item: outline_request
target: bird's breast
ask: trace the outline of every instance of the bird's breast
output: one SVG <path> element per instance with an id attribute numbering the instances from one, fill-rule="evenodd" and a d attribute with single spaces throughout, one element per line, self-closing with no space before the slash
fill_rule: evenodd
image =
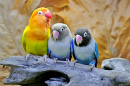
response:
<path id="1" fill-rule="evenodd" d="M 53 53 L 58 55 L 59 56 L 66 56 L 66 53 L 67 55 L 70 51 L 70 44 L 69 43 L 65 43 L 55 42 L 49 42 L 49 45 L 48 45 L 50 49 Z"/>
<path id="2" fill-rule="evenodd" d="M 49 31 L 47 30 L 38 29 L 34 30 L 30 30 L 27 32 L 27 36 L 28 40 L 38 41 L 47 40 L 48 39 Z"/>
<path id="3" fill-rule="evenodd" d="M 71 38 L 64 39 L 63 41 L 55 41 L 51 39 L 53 38 L 49 38 L 48 42 L 48 46 L 51 51 L 55 54 L 59 56 L 65 56 L 70 53 L 70 46 Z"/>
<path id="4" fill-rule="evenodd" d="M 78 58 L 81 60 L 86 60 L 91 58 L 94 57 L 94 52 L 95 46 L 95 42 L 91 42 L 89 45 L 82 47 L 76 46 L 74 43 L 74 53 L 77 59 Z"/>

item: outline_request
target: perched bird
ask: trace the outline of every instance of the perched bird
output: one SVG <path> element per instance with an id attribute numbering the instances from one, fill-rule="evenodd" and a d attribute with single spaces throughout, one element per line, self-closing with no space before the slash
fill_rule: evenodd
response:
<path id="1" fill-rule="evenodd" d="M 70 31 L 67 25 L 65 24 L 59 23 L 57 23 L 53 25 L 51 31 L 52 33 L 50 37 L 49 36 L 48 45 L 48 51 L 49 57 L 55 60 L 56 59 L 65 61 L 65 60 L 69 61 L 71 58 L 72 54 L 71 49 L 72 51 L 71 46 L 72 36 Z M 56 64 L 56 61 L 55 62 Z"/>
<path id="2" fill-rule="evenodd" d="M 50 35 L 50 21 L 52 17 L 50 11 L 46 8 L 43 7 L 36 9 L 32 14 L 31 18 L 30 16 L 29 24 L 25 29 L 23 33 L 22 40 L 22 42 L 24 49 L 27 53 L 26 57 L 26 61 L 27 61 L 31 54 L 36 55 L 42 56 L 47 55 L 48 48 L 47 43 L 48 39 Z"/>
<path id="3" fill-rule="evenodd" d="M 78 62 L 82 64 L 88 65 L 92 65 L 91 66 L 92 69 L 95 65 L 96 68 L 98 62 L 99 56 L 97 44 L 96 42 L 90 33 L 88 29 L 84 28 L 79 28 L 75 31 L 74 36 L 75 34 L 74 42 L 73 40 L 74 46 L 73 44 L 74 48 L 74 52 L 73 50 L 74 57 L 76 60 Z"/>

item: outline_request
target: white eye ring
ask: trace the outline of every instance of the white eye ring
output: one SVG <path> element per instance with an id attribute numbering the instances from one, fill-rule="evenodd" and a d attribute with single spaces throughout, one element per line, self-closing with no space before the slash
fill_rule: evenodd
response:
<path id="1" fill-rule="evenodd" d="M 85 32 L 84 35 L 85 38 L 87 36 L 87 32 Z"/>
<path id="2" fill-rule="evenodd" d="M 64 29 L 65 28 L 61 28 L 60 31 L 62 32 Z"/>
<path id="3" fill-rule="evenodd" d="M 43 15 L 43 12 L 42 11 L 38 11 L 38 15 Z"/>

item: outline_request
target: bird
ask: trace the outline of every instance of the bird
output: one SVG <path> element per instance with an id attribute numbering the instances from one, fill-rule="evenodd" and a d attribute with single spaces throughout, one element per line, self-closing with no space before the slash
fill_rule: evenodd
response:
<path id="1" fill-rule="evenodd" d="M 73 52 L 72 54 L 73 50 L 71 46 L 72 38 L 72 36 L 70 30 L 66 24 L 61 23 L 57 23 L 53 25 L 51 29 L 52 34 L 51 35 L 49 38 L 48 43 L 48 54 L 51 59 L 54 59 L 55 64 L 56 62 L 56 60 L 68 61 L 68 64 L 70 59 L 71 59 Z"/>
<path id="2" fill-rule="evenodd" d="M 75 36 L 73 40 L 73 47 L 74 47 L 73 51 L 73 55 L 75 60 L 74 64 L 74 66 L 76 62 L 86 65 L 90 65 L 91 69 L 95 66 L 96 67 L 98 62 L 99 56 L 98 47 L 96 42 L 92 36 L 90 32 L 87 28 L 78 28 L 75 32 L 74 34 Z"/>
<path id="3" fill-rule="evenodd" d="M 26 52 L 27 53 L 25 57 L 26 57 L 26 62 L 29 59 L 30 55 L 35 55 L 42 56 L 47 55 L 48 49 L 47 42 L 50 35 L 50 22 L 52 18 L 51 12 L 46 8 L 42 7 L 39 7 L 41 8 L 36 8 L 38 9 L 34 10 L 30 18 L 28 26 L 26 27 L 23 33 L 22 38 L 22 43 L 23 47 Z"/>

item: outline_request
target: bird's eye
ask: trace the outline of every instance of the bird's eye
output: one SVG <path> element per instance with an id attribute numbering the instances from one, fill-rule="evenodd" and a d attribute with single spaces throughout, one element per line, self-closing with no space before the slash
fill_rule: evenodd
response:
<path id="1" fill-rule="evenodd" d="M 87 36 L 87 32 L 85 32 L 84 35 L 85 38 Z"/>
<path id="2" fill-rule="evenodd" d="M 43 12 L 42 11 L 38 11 L 38 15 L 43 15 Z"/>
<path id="3" fill-rule="evenodd" d="M 65 28 L 61 28 L 60 31 L 62 32 L 64 29 Z"/>

